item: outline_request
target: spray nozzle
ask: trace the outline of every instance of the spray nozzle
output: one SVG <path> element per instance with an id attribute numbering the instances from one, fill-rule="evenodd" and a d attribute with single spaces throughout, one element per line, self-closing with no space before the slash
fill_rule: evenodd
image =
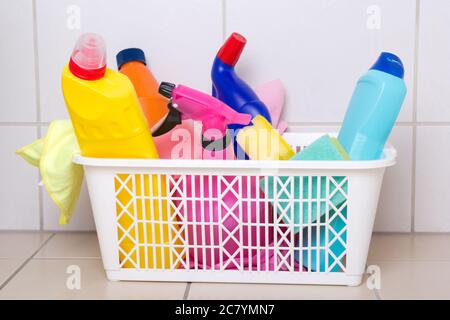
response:
<path id="1" fill-rule="evenodd" d="M 96 80 L 101 78 L 104 76 L 106 69 L 106 46 L 104 40 L 100 35 L 92 33 L 85 33 L 80 36 L 71 55 L 69 66 L 70 71 L 76 76 L 85 80 Z"/>
<path id="2" fill-rule="evenodd" d="M 245 37 L 238 33 L 234 32 L 229 37 L 226 41 L 222 46 L 216 56 L 224 63 L 233 66 L 236 64 L 245 46 L 247 41 Z"/>
<path id="3" fill-rule="evenodd" d="M 175 89 L 176 85 L 172 83 L 166 82 L 161 82 L 161 83 L 159 87 L 159 93 L 165 97 L 171 100 L 173 91 Z"/>

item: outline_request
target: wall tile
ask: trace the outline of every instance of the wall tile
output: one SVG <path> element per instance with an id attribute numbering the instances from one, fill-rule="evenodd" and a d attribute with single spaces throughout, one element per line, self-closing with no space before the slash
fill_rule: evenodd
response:
<path id="1" fill-rule="evenodd" d="M 368 0 L 353 1 L 349 0 L 334 1 L 324 0 L 311 0 L 307 1 L 287 0 L 274 1 L 268 0 L 227 0 L 226 7 L 227 18 L 226 25 L 227 35 L 234 31 L 240 32 L 247 37 L 248 43 L 238 65 L 238 71 L 250 84 L 255 85 L 278 77 L 285 83 L 287 94 L 287 107 L 285 111 L 285 118 L 298 122 L 334 122 L 342 120 L 357 80 L 374 62 L 381 51 L 391 51 L 397 53 L 403 60 L 406 70 L 406 84 L 410 91 L 400 116 L 401 121 L 412 121 L 412 96 L 414 65 L 415 0 L 402 0 L 398 1 L 378 0 L 374 7 L 374 1 Z M 369 29 L 368 25 L 377 26 L 373 21 L 380 21 L 380 29 Z"/>
<path id="2" fill-rule="evenodd" d="M 411 229 L 411 194 L 412 146 L 412 128 L 400 126 L 394 128 L 389 140 L 397 150 L 398 154 L 397 164 L 387 169 L 384 177 L 383 184 L 380 196 L 376 219 L 374 227 L 374 231 L 383 232 L 409 232 Z M 295 132 L 337 132 L 340 128 L 336 126 L 290 126 L 288 131 Z"/>
<path id="3" fill-rule="evenodd" d="M 59 222 L 60 211 L 48 194 L 44 191 L 43 203 L 44 225 L 44 230 L 53 231 L 91 231 L 95 230 L 95 226 L 89 197 L 85 183 L 83 183 L 77 207 L 70 222 L 66 225 L 60 225 Z"/>
<path id="4" fill-rule="evenodd" d="M 32 126 L 21 127 L 13 126 L 0 126 L 0 157 L 1 161 L 0 172 L 0 230 L 16 229 L 17 230 L 36 230 L 40 228 L 40 224 L 38 198 L 38 169 L 29 164 L 15 153 L 16 150 L 32 142 L 37 139 L 37 129 Z"/>
<path id="5" fill-rule="evenodd" d="M 383 232 L 411 232 L 411 194 L 412 172 L 412 131 L 412 127 L 399 126 L 394 128 L 390 137 L 390 141 L 397 151 L 398 155 L 397 162 L 395 166 L 386 169 L 375 223 L 374 231 Z"/>
<path id="6" fill-rule="evenodd" d="M 12 1 L 0 1 L 0 37 L 1 41 L 0 60 L 0 88 L 0 99 L 2 106 L 0 109 L 0 122 L 3 121 L 29 122 L 36 121 L 36 109 L 34 55 L 33 24 L 33 17 L 32 0 L 16 0 Z"/>
<path id="7" fill-rule="evenodd" d="M 420 21 L 418 63 L 418 106 L 417 115 L 419 121 L 450 121 L 450 92 L 448 89 L 450 86 L 450 65 L 449 61 L 450 49 L 448 26 L 450 19 L 450 2 L 447 0 L 420 0 Z"/>
<path id="8" fill-rule="evenodd" d="M 125 6 L 122 0 L 99 0 L 94 2 L 86 0 L 66 0 L 60 1 L 40 0 L 37 7 L 39 47 L 39 66 L 41 78 L 41 99 L 42 117 L 45 121 L 68 117 L 62 96 L 60 82 L 61 70 L 68 59 L 78 36 L 83 32 L 95 32 L 101 34 L 105 39 L 108 51 L 108 63 L 110 68 L 116 69 L 115 55 L 120 50 L 129 47 L 141 47 L 145 52 L 150 66 L 158 79 L 185 84 L 205 90 L 210 91 L 210 69 L 213 58 L 222 41 L 222 23 L 221 0 L 172 0 L 169 6 L 165 1 L 153 0 L 148 1 L 128 0 Z M 80 29 L 77 29 L 76 16 L 80 17 Z"/>
<path id="9" fill-rule="evenodd" d="M 450 232 L 450 204 L 447 197 L 450 191 L 450 144 L 449 146 L 450 127 L 437 127 L 418 127 L 417 135 L 416 166 L 416 188 L 415 231 L 422 232 Z"/>

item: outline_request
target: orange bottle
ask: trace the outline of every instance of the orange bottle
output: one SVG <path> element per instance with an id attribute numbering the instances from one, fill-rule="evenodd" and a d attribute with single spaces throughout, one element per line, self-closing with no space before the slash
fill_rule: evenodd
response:
<path id="1" fill-rule="evenodd" d="M 119 72 L 127 76 L 131 81 L 134 87 L 148 124 L 150 129 L 154 128 L 157 124 L 165 118 L 168 112 L 168 100 L 158 93 L 159 84 L 147 66 L 144 52 L 140 49 L 136 48 L 130 48 L 120 51 L 116 56 Z"/>

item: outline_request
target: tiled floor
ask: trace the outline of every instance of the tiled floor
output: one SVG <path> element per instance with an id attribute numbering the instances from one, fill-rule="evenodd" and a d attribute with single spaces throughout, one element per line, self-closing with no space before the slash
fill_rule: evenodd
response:
<path id="1" fill-rule="evenodd" d="M 432 234 L 401 235 L 397 234 L 374 234 L 367 264 L 378 266 L 381 272 L 381 285 L 379 290 L 369 290 L 365 282 L 359 287 L 276 285 L 237 284 L 138 282 L 111 282 L 106 280 L 101 261 L 96 235 L 92 233 L 26 233 L 0 232 L 0 299 L 183 299 L 450 299 L 450 235 Z M 71 276 L 74 271 L 81 272 L 80 290 L 76 288 L 78 284 Z"/>

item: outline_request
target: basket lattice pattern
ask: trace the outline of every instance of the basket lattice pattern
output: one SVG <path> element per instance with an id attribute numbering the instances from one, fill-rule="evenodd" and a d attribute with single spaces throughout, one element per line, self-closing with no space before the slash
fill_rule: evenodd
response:
<path id="1" fill-rule="evenodd" d="M 344 176 L 255 176 L 127 174 L 115 174 L 116 213 L 118 248 L 118 255 L 121 268 L 183 270 L 237 270 L 245 272 L 277 271 L 290 272 L 345 272 L 347 247 L 347 208 L 348 178 Z"/>

